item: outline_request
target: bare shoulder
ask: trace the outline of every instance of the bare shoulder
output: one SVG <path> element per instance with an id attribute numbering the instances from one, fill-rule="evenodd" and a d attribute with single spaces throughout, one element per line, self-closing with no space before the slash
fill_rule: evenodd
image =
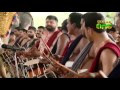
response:
<path id="1" fill-rule="evenodd" d="M 106 49 L 102 51 L 100 58 L 102 62 L 106 62 L 110 63 L 111 62 L 115 62 L 117 60 L 117 56 L 113 51 L 109 49 Z"/>
<path id="2" fill-rule="evenodd" d="M 79 42 L 74 51 L 74 53 L 76 53 L 80 52 L 89 41 L 87 39 L 83 38 L 79 41 Z"/>
<path id="3" fill-rule="evenodd" d="M 110 55 L 108 56 L 112 55 L 116 56 L 116 54 L 110 49 L 106 49 L 102 51 L 101 55 L 105 55 L 103 56 Z"/>
<path id="4" fill-rule="evenodd" d="M 100 58 L 100 62 L 102 66 L 101 67 L 103 71 L 106 75 L 110 75 L 109 74 L 113 69 L 114 67 L 117 63 L 117 57 L 115 53 L 111 50 L 110 49 L 106 49 L 102 51 Z"/>
<path id="5" fill-rule="evenodd" d="M 84 38 L 82 38 L 80 42 L 81 43 L 86 44 L 90 41 L 88 39 Z"/>
<path id="6" fill-rule="evenodd" d="M 87 45 L 85 44 L 89 43 L 89 40 L 85 38 L 82 38 L 79 43 L 80 50 L 81 49 L 82 49 Z"/>
<path id="7" fill-rule="evenodd" d="M 63 33 L 63 35 L 62 33 L 59 37 L 59 39 L 65 39 L 69 37 L 67 35 Z"/>

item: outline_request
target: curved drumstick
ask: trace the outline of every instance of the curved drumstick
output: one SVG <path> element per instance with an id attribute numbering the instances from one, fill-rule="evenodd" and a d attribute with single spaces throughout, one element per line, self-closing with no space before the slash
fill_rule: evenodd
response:
<path id="1" fill-rule="evenodd" d="M 43 42 L 46 47 L 47 50 L 49 51 L 50 55 L 53 55 L 50 49 L 47 44 L 46 44 L 42 38 L 41 36 L 42 43 Z"/>
<path id="2" fill-rule="evenodd" d="M 26 48 L 21 46 L 17 43 L 17 46 L 18 44 L 19 48 L 23 48 L 26 52 Z"/>
<path id="3" fill-rule="evenodd" d="M 102 77 L 105 78 L 109 78 L 103 73 L 104 72 L 100 70 L 99 72 Z"/>
<path id="4" fill-rule="evenodd" d="M 56 65 L 60 67 L 60 70 L 61 68 L 64 72 L 65 71 L 70 73 L 67 73 L 67 76 L 74 77 L 74 76 L 79 77 L 81 76 L 72 70 L 68 68 L 67 68 L 52 58 L 51 59 L 49 58 L 45 55 L 45 56 L 50 62 L 53 67 L 56 67 Z M 45 54 L 44 52 L 43 54 Z M 64 77 L 63 76 L 63 78 L 64 78 Z"/>

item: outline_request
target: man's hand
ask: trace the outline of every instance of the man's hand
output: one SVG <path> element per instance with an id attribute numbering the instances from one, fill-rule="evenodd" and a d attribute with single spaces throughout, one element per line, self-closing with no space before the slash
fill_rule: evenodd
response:
<path id="1" fill-rule="evenodd" d="M 46 64 L 50 64 L 50 61 L 46 60 L 48 59 L 42 58 L 44 59 L 40 59 L 39 63 Z"/>
<path id="2" fill-rule="evenodd" d="M 25 53 L 24 51 L 18 51 L 17 54 L 18 58 L 19 57 Z"/>
<path id="3" fill-rule="evenodd" d="M 81 73 L 79 74 L 79 78 L 104 78 L 101 74 L 100 72 L 91 73 L 87 71 L 88 72 Z"/>
<path id="4" fill-rule="evenodd" d="M 63 56 L 53 54 L 52 56 L 55 60 L 60 61 L 63 59 Z"/>
<path id="5" fill-rule="evenodd" d="M 45 72 L 48 73 L 52 71 L 55 72 L 57 70 L 52 66 L 48 66 L 50 67 L 46 69 Z"/>

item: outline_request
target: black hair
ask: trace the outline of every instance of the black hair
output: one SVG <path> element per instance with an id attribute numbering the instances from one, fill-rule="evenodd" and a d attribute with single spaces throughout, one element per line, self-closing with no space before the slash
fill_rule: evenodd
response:
<path id="1" fill-rule="evenodd" d="M 10 35 L 14 35 L 14 32 L 11 32 Z"/>
<path id="2" fill-rule="evenodd" d="M 68 32 L 67 25 L 67 19 L 65 19 L 62 24 L 62 25 L 61 29 L 67 32 Z"/>
<path id="3" fill-rule="evenodd" d="M 88 27 L 93 28 L 93 30 L 97 32 L 97 33 L 101 33 L 105 31 L 104 29 L 97 29 L 96 27 L 98 20 L 104 20 L 104 16 L 102 14 L 94 12 L 90 12 L 92 13 L 87 13 L 82 16 L 82 18 L 83 18 L 85 23 L 85 27 L 88 28 Z"/>
<path id="4" fill-rule="evenodd" d="M 16 30 L 20 31 L 22 29 L 19 27 L 15 27 Z"/>
<path id="5" fill-rule="evenodd" d="M 57 28 L 61 30 L 62 27 L 61 26 L 57 26 L 59 27 Z"/>
<path id="6" fill-rule="evenodd" d="M 69 16 L 69 17 L 71 24 L 75 23 L 76 25 L 76 27 L 81 28 L 80 22 L 81 20 L 82 14 L 80 13 L 71 13 Z"/>
<path id="7" fill-rule="evenodd" d="M 25 29 L 20 29 L 24 32 L 27 33 L 27 30 Z"/>
<path id="8" fill-rule="evenodd" d="M 38 29 L 43 28 L 41 29 L 45 29 L 45 27 L 43 26 L 39 26 Z"/>
<path id="9" fill-rule="evenodd" d="M 48 19 L 57 21 L 58 23 L 58 20 L 56 16 L 50 15 L 46 17 L 46 21 Z"/>
<path id="10" fill-rule="evenodd" d="M 111 29 L 108 29 L 106 30 L 107 32 L 108 33 L 112 31 L 112 32 L 116 32 L 118 30 L 115 28 L 115 24 L 114 26 L 113 24 Z"/>
<path id="11" fill-rule="evenodd" d="M 30 29 L 36 32 L 36 28 L 33 26 L 29 26 L 28 30 L 30 30 Z"/>

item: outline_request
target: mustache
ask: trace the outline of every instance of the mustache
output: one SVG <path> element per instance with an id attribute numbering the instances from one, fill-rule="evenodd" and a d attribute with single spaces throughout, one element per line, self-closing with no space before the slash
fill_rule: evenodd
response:
<path id="1" fill-rule="evenodd" d="M 53 27 L 50 25 L 46 25 L 46 27 Z"/>
<path id="2" fill-rule="evenodd" d="M 34 36 L 32 35 L 28 35 L 29 38 L 34 38 Z"/>
<path id="3" fill-rule="evenodd" d="M 49 26 L 50 25 L 46 26 L 46 29 L 51 32 L 55 30 L 55 27 Z"/>
<path id="4" fill-rule="evenodd" d="M 44 28 L 55 28 L 53 27 L 48 25 Z"/>

